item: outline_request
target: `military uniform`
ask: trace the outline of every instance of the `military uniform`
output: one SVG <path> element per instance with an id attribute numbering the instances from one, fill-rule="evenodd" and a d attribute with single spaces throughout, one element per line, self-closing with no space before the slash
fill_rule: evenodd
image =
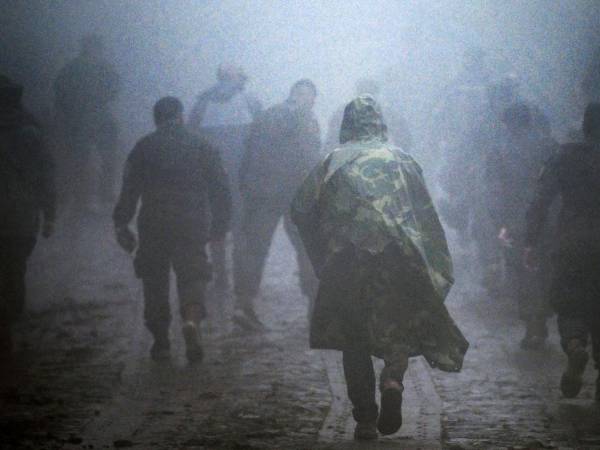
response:
<path id="1" fill-rule="evenodd" d="M 107 61 L 82 54 L 67 64 L 59 73 L 54 83 L 55 107 L 61 116 L 64 136 L 67 149 L 66 164 L 69 177 L 78 184 L 69 191 L 76 196 L 77 208 L 82 208 L 89 201 L 85 170 L 93 149 L 97 152 L 101 160 L 100 193 L 104 200 L 113 202 L 115 180 L 118 139 L 118 125 L 110 110 L 110 104 L 116 100 L 120 89 L 120 79 L 115 70 Z"/>
<path id="2" fill-rule="evenodd" d="M 403 376 L 410 356 L 423 355 L 432 366 L 447 371 L 460 371 L 468 344 L 442 304 L 453 283 L 452 265 L 444 233 L 430 198 L 419 166 L 410 156 L 386 143 L 385 127 L 376 103 L 370 96 L 360 96 L 347 106 L 340 136 L 341 147 L 335 150 L 314 169 L 298 191 L 292 205 L 292 215 L 320 281 L 311 322 L 310 341 L 312 348 L 344 351 L 344 371 L 357 423 L 371 422 L 376 419 L 375 384 L 371 355 L 385 359 L 385 368 L 381 375 L 382 411 L 378 427 L 384 435 L 395 431 L 386 418 L 395 413 L 386 406 L 386 382 L 396 382 L 401 392 Z"/>
<path id="3" fill-rule="evenodd" d="M 143 281 L 145 308 L 144 316 L 147 327 L 159 342 L 167 341 L 170 320 L 169 295 L 169 275 L 171 266 L 176 274 L 181 313 L 189 306 L 194 306 L 198 314 L 196 322 L 204 318 L 204 287 L 211 277 L 211 270 L 205 251 L 205 244 L 213 238 L 222 238 L 228 230 L 231 203 L 227 177 L 222 165 L 218 151 L 205 141 L 186 130 L 182 124 L 168 123 L 158 127 L 156 131 L 140 140 L 129 155 L 125 169 L 122 190 L 113 215 L 116 230 L 126 227 L 135 215 L 139 200 L 141 204 L 137 222 L 139 235 L 139 245 L 134 262 L 136 275 Z"/>
<path id="4" fill-rule="evenodd" d="M 10 350 L 10 327 L 23 311 L 25 303 L 25 277 L 27 260 L 34 248 L 40 225 L 40 216 L 44 217 L 44 235 L 49 236 L 55 217 L 55 196 L 53 160 L 43 147 L 41 132 L 34 119 L 20 107 L 22 88 L 4 77 L 0 77 L 0 335 L 2 350 Z"/>
<path id="5" fill-rule="evenodd" d="M 561 198 L 561 207 L 558 218 L 553 259 L 554 270 L 550 290 L 550 301 L 557 314 L 562 347 L 569 357 L 570 364 L 582 354 L 571 347 L 573 340 L 585 349 L 590 335 L 592 342 L 592 352 L 597 368 L 600 368 L 600 279 L 597 274 L 600 263 L 600 245 L 598 239 L 600 232 L 600 148 L 599 143 L 564 144 L 559 153 L 550 159 L 540 177 L 535 195 L 527 213 L 526 246 L 533 247 L 538 245 L 550 206 L 557 197 Z M 600 401 L 600 383 L 595 397 Z M 572 396 L 576 395 L 579 389 L 571 390 Z M 588 357 L 583 357 L 583 367 Z"/>
<path id="6" fill-rule="evenodd" d="M 272 238 L 278 223 L 283 216 L 285 230 L 295 249 L 299 268 L 300 285 L 303 292 L 309 299 L 313 298 L 316 281 L 308 259 L 295 227 L 290 221 L 289 206 L 296 190 L 306 175 L 318 160 L 320 148 L 320 136 L 318 123 L 312 112 L 303 116 L 286 102 L 268 109 L 252 124 L 239 174 L 240 190 L 243 201 L 241 228 L 242 238 L 239 245 L 234 249 L 234 265 L 235 291 L 240 307 L 249 307 L 248 303 L 258 294 L 263 271 Z"/>

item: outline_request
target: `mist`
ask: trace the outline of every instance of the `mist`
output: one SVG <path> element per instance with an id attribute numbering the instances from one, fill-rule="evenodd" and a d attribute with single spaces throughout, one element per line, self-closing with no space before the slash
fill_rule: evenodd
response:
<path id="1" fill-rule="evenodd" d="M 420 141 L 428 133 L 429 114 L 436 97 L 460 69 L 465 49 L 479 47 L 486 51 L 491 68 L 496 75 L 513 72 L 520 77 L 523 95 L 539 103 L 549 116 L 558 135 L 581 116 L 583 105 L 577 102 L 578 85 L 600 35 L 599 6 L 595 1 L 532 1 L 524 2 L 465 1 L 288 1 L 141 1 L 121 2 L 103 1 L 12 3 L 3 13 L 1 70 L 26 84 L 26 102 L 37 110 L 50 111 L 52 80 L 62 65 L 76 54 L 81 36 L 92 31 L 104 37 L 107 49 L 123 80 L 124 89 L 116 108 L 123 125 L 123 146 L 128 149 L 141 132 L 151 128 L 150 108 L 156 99 L 165 94 L 178 95 L 189 108 L 198 92 L 214 83 L 216 67 L 224 61 L 234 61 L 244 67 L 250 79 L 249 87 L 267 106 L 285 98 L 292 83 L 299 78 L 310 77 L 320 89 L 316 109 L 323 126 L 330 113 L 353 96 L 355 80 L 362 77 L 374 78 L 383 84 L 383 98 L 403 110 Z"/>
<path id="2" fill-rule="evenodd" d="M 12 350 L 0 379 L 0 448 L 122 448 L 380 448 L 349 445 L 359 434 L 357 379 L 368 380 L 375 396 L 374 357 L 376 373 L 391 362 L 378 353 L 346 354 L 310 344 L 317 294 L 323 285 L 334 300 L 380 295 L 380 287 L 398 289 L 383 300 L 405 301 L 404 286 L 430 283 L 409 299 L 427 311 L 415 322 L 444 342 L 442 352 L 416 353 L 402 346 L 393 348 L 404 362 L 386 373 L 402 372 L 393 389 L 406 416 L 401 428 L 382 441 L 391 448 L 587 448 L 600 444 L 600 415 L 589 404 L 600 401 L 600 377 L 593 383 L 587 352 L 588 339 L 600 350 L 599 322 L 570 327 L 586 333 L 572 396 L 563 384 L 573 358 L 563 335 L 568 326 L 555 320 L 548 302 L 523 313 L 523 299 L 540 299 L 550 285 L 552 251 L 536 252 L 523 237 L 537 216 L 539 241 L 559 242 L 557 212 L 537 196 L 539 173 L 563 148 L 587 148 L 581 120 L 591 98 L 582 81 L 600 67 L 600 1 L 590 0 L 4 0 L 0 17 L 0 85 L 12 93 L 24 87 L 23 104 L 35 120 L 18 107 L 20 124 L 40 129 L 40 146 L 56 161 L 21 166 L 55 168 L 56 187 L 47 181 L 46 210 L 33 212 L 32 230 L 21 257 L 18 290 L 24 314 L 0 331 Z M 301 236 L 290 205 L 318 161 L 336 154 L 344 106 L 358 95 L 357 81 L 375 81 L 384 124 L 377 122 L 377 145 L 390 149 L 385 167 L 401 167 L 418 189 L 404 186 L 409 212 L 418 193 L 428 227 L 406 230 L 405 207 L 389 208 L 391 234 L 379 228 L 362 242 L 386 248 L 332 256 L 339 268 L 336 290 L 324 283 L 309 252 L 336 246 L 311 245 L 312 227 Z M 114 69 L 120 80 L 114 96 L 76 94 L 70 118 L 55 99 L 57 76 L 80 54 L 83 38 L 96 35 L 105 46 L 85 89 Z M 593 244 L 600 229 L 599 155 L 574 178 L 590 185 L 575 193 L 589 202 L 571 202 L 592 212 Z M 138 179 L 134 179 L 132 156 L 142 139 L 157 168 L 150 183 L 138 156 Z M 368 398 L 367 439 L 372 439 L 385 402 L 379 390 L 375 406 Z M 401 232 L 418 242 L 397 266 L 400 252 L 383 255 Z M 0 290 L 14 257 L 0 244 Z M 405 126 L 413 142 L 405 155 L 393 134 Z M 0 110 L 0 131 L 13 130 L 15 114 Z M 568 264 L 598 271 L 599 248 L 588 265 L 565 257 Z M 240 113 L 231 121 L 204 121 L 210 102 L 214 116 Z M 430 258 L 419 230 L 430 233 L 437 254 Z M 364 219 L 349 215 L 327 229 L 338 230 Z M 212 169 L 195 173 L 198 148 Z M 484 55 L 478 68 L 466 67 L 469 54 Z M 351 315 L 342 306 L 330 308 L 334 319 Z M 350 365 L 364 369 L 350 388 Z M 157 190 L 145 198 L 137 190 L 143 183 Z M 372 291 L 352 283 L 373 277 Z M 217 81 L 218 67 L 227 67 L 229 79 Z M 400 188 L 385 197 L 381 204 L 400 198 Z M 141 239 L 144 206 L 149 237 Z M 414 277 L 404 276 L 423 262 L 425 269 Z M 162 99 L 162 123 L 152 109 Z M 588 291 L 598 293 L 600 286 L 589 280 Z M 437 302 L 419 301 L 435 291 Z M 194 152 L 178 152 L 192 141 Z M 192 111 L 201 110 L 195 128 Z"/>

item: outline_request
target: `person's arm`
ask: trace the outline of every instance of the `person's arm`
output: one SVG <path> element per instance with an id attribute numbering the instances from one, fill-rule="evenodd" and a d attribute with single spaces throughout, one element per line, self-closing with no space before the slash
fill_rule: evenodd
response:
<path id="1" fill-rule="evenodd" d="M 124 171 L 121 191 L 116 205 L 113 212 L 113 220 L 115 229 L 126 228 L 129 224 L 135 215 L 137 207 L 142 191 L 143 176 L 142 169 L 142 146 L 138 143 L 131 152 L 126 162 Z"/>
<path id="2" fill-rule="evenodd" d="M 207 146 L 207 166 L 208 196 L 212 220 L 211 229 L 211 240 L 220 240 L 224 238 L 230 226 L 232 202 L 228 176 L 223 166 L 218 150 L 211 146 Z"/>

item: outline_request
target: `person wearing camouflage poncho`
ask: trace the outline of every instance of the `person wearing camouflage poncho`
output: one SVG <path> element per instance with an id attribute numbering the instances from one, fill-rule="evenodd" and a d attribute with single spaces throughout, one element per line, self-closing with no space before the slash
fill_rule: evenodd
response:
<path id="1" fill-rule="evenodd" d="M 423 355 L 432 367 L 451 372 L 460 371 L 468 344 L 444 306 L 444 300 L 453 283 L 452 264 L 444 233 L 426 187 L 419 165 L 410 156 L 387 144 L 386 129 L 378 104 L 366 94 L 357 98 L 346 106 L 340 134 L 341 147 L 333 151 L 311 173 L 298 191 L 292 205 L 292 219 L 297 226 L 320 283 L 311 322 L 310 341 L 312 348 L 343 350 L 344 372 L 357 426 L 355 432 L 356 439 L 373 439 L 377 437 L 375 426 L 379 411 L 375 400 L 375 381 L 371 355 L 385 359 L 380 383 L 382 409 L 376 426 L 382 434 L 393 434 L 401 425 L 402 380 L 410 356 Z"/>

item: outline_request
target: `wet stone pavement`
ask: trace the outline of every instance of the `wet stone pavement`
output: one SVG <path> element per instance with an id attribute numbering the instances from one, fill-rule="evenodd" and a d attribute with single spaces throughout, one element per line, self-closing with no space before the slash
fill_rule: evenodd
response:
<path id="1" fill-rule="evenodd" d="M 0 373 L 0 449 L 321 449 L 456 448 L 600 448 L 600 423 L 598 410 L 592 401 L 594 373 L 590 366 L 579 400 L 561 400 L 558 383 L 564 359 L 559 349 L 554 325 L 550 344 L 540 353 L 519 350 L 520 325 L 460 279 L 448 303 L 472 345 L 462 374 L 447 374 L 430 370 L 421 359 L 413 359 L 407 375 L 403 427 L 398 434 L 370 445 L 352 442 L 353 426 L 339 362 L 339 353 L 310 351 L 307 344 L 306 300 L 299 293 L 291 248 L 280 229 L 276 236 L 256 309 L 270 331 L 257 335 L 240 334 L 230 324 L 232 297 L 211 291 L 207 302 L 211 317 L 204 324 L 205 360 L 198 366 L 186 365 L 176 304 L 173 300 L 173 320 L 171 329 L 173 357 L 169 363 L 155 364 L 149 358 L 150 337 L 143 326 L 140 282 L 133 277 L 130 257 L 115 246 L 109 221 L 98 217 L 88 217 L 84 232 L 67 234 L 61 227 L 56 237 L 40 242 L 32 259 L 29 273 L 28 314 L 16 329 L 16 354 L 12 361 L 3 361 Z"/>

